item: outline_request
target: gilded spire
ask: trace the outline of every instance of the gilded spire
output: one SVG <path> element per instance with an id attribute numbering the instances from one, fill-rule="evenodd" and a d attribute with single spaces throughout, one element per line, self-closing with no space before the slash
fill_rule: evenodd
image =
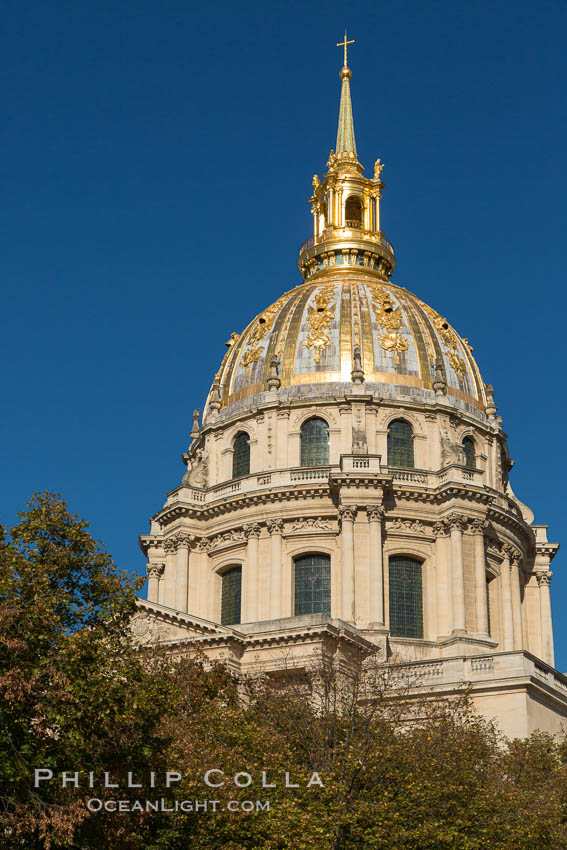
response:
<path id="1" fill-rule="evenodd" d="M 354 40 L 347 40 L 347 34 L 345 29 L 344 41 L 336 45 L 344 48 L 344 64 L 340 72 L 340 76 L 342 83 L 336 146 L 336 154 L 346 153 L 357 154 L 356 147 L 350 88 L 350 80 L 352 76 L 352 71 L 348 68 L 347 45 L 354 43 Z"/>

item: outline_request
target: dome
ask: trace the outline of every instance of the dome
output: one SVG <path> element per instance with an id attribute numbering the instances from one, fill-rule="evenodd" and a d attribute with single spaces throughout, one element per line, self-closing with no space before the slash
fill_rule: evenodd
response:
<path id="1" fill-rule="evenodd" d="M 457 406 L 484 412 L 486 401 L 485 388 L 470 345 L 449 324 L 445 318 L 407 290 L 358 267 L 351 269 L 338 267 L 285 293 L 273 304 L 257 315 L 240 335 L 233 334 L 213 385 L 222 409 L 269 390 L 269 379 L 277 374 L 281 395 L 286 388 L 302 388 L 286 395 L 320 395 L 324 385 L 351 384 L 355 349 L 359 348 L 366 390 L 381 395 L 408 397 L 435 395 L 434 381 L 444 382 L 443 392 Z"/>

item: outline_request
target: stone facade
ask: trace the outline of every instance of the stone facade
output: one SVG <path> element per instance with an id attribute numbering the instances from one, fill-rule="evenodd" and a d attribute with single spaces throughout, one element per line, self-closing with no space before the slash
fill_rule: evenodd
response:
<path id="1" fill-rule="evenodd" d="M 148 561 L 148 595 L 132 625 L 138 641 L 165 640 L 179 652 L 189 643 L 201 645 L 211 657 L 222 658 L 236 670 L 278 669 L 284 656 L 299 665 L 322 653 L 345 660 L 379 650 L 387 662 L 414 665 L 424 672 L 423 688 L 451 692 L 469 681 L 478 709 L 497 719 L 508 734 L 527 735 L 534 727 L 558 731 L 567 715 L 567 679 L 555 671 L 549 589 L 551 561 L 558 547 L 547 542 L 546 526 L 534 525 L 532 512 L 515 497 L 508 480 L 512 463 L 491 387 L 484 384 L 468 344 L 438 313 L 389 279 L 395 264 L 392 247 L 379 230 L 380 166 L 373 180 L 362 178 L 355 150 L 336 150 L 323 181 L 314 178 L 314 236 L 301 248 L 299 266 L 306 280 L 257 316 L 241 334 L 233 334 L 208 398 L 202 422 L 196 410 L 183 480 L 169 495 L 140 542 Z M 399 556 L 420 564 L 420 637 L 391 633 L 391 562 Z M 325 556 L 330 562 L 330 612 L 297 613 L 295 570 L 296 559 L 309 555 Z M 328 451 L 323 464 L 302 464 L 303 428 L 315 417 L 327 424 Z M 240 617 L 230 625 L 220 625 L 223 573 L 241 567 Z M 393 463 L 389 440 L 393 423 L 402 420 L 410 432 L 412 463 Z M 235 439 L 244 433 L 248 456 L 245 473 L 235 475 Z"/>

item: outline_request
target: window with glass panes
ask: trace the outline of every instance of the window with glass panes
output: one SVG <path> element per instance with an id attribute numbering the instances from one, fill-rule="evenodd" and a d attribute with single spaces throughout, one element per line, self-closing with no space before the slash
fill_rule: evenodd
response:
<path id="1" fill-rule="evenodd" d="M 463 448 L 465 456 L 465 466 L 472 469 L 476 468 L 475 449 L 475 445 L 473 440 L 469 437 L 465 437 L 463 441 Z"/>
<path id="2" fill-rule="evenodd" d="M 295 559 L 295 615 L 318 613 L 322 613 L 330 616 L 331 610 L 331 584 L 330 557 L 323 555 L 314 555 L 306 557 Z"/>
<path id="3" fill-rule="evenodd" d="M 301 428 L 301 466 L 315 466 L 328 465 L 329 461 L 329 429 L 326 421 L 319 418 L 311 418 L 305 422 Z"/>
<path id="4" fill-rule="evenodd" d="M 408 557 L 397 556 L 389 558 L 389 601 L 390 635 L 400 637 L 423 638 L 422 563 L 416 560 Z"/>
<path id="5" fill-rule="evenodd" d="M 249 436 L 246 432 L 241 432 L 235 438 L 233 446 L 233 460 L 232 477 L 235 478 L 249 474 L 250 470 L 250 455 Z"/>
<path id="6" fill-rule="evenodd" d="M 413 438 L 413 431 L 411 425 L 407 422 L 403 420 L 396 420 L 391 422 L 388 431 L 387 444 L 388 466 L 411 468 L 414 466 Z"/>
<path id="7" fill-rule="evenodd" d="M 231 625 L 241 623 L 241 600 L 242 566 L 236 566 L 224 572 L 221 577 L 221 625 Z"/>

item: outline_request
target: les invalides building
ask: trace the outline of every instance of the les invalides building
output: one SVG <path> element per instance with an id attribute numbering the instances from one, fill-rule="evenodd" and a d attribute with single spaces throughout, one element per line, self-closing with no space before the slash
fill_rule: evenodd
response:
<path id="1" fill-rule="evenodd" d="M 323 177 L 314 176 L 310 203 L 314 233 L 300 248 L 298 264 L 303 280 L 260 312 L 241 333 L 232 333 L 205 405 L 201 424 L 196 410 L 182 483 L 168 494 L 164 505 L 151 519 L 151 533 L 140 538 L 148 563 L 148 600 L 141 600 L 132 628 L 139 642 L 164 641 L 180 651 L 192 643 L 237 671 L 275 670 L 284 663 L 301 666 L 323 656 L 344 662 L 379 651 L 384 661 L 414 667 L 424 690 L 451 693 L 469 683 L 475 705 L 487 717 L 496 717 L 505 734 L 523 736 L 538 728 L 559 732 L 567 715 L 567 679 L 555 670 L 550 599 L 550 563 L 559 546 L 547 541 L 546 526 L 533 524 L 533 512 L 516 498 L 508 481 L 512 463 L 491 386 L 484 383 L 468 343 L 441 314 L 392 279 L 396 263 L 393 247 L 381 230 L 382 164 L 377 160 L 371 177 L 365 177 L 356 149 L 345 38 L 338 134 Z"/>

